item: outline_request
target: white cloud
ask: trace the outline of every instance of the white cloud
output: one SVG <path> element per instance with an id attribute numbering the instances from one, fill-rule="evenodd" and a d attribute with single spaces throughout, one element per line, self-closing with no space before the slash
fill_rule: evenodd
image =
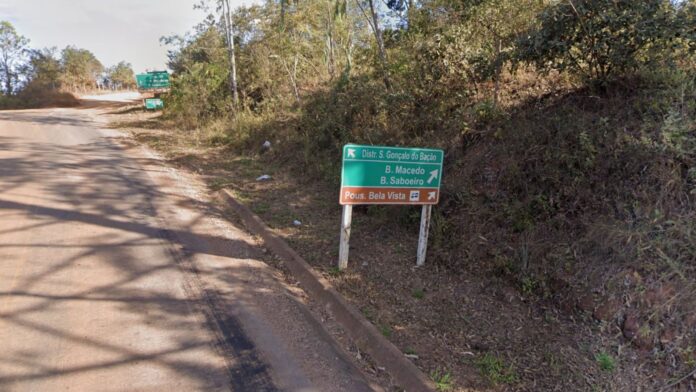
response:
<path id="1" fill-rule="evenodd" d="M 7 0 L 0 0 L 0 20 L 8 20 L 14 24 L 18 32 L 31 40 L 31 46 L 36 48 L 73 45 L 90 50 L 107 66 L 112 65 L 122 60 L 132 63 L 137 73 L 148 68 L 164 68 L 166 61 L 166 49 L 159 44 L 159 37 L 168 35 L 184 33 L 204 19 L 204 13 L 199 10 L 193 10 L 193 5 L 199 0 Z M 258 2 L 254 0 L 231 0 L 236 6 Z"/>

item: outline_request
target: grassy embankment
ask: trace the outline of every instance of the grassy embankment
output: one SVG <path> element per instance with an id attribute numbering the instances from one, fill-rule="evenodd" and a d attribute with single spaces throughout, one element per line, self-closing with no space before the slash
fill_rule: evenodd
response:
<path id="1" fill-rule="evenodd" d="M 506 76 L 499 106 L 486 99 L 473 99 L 464 107 L 437 100 L 416 102 L 396 93 L 388 93 L 375 82 L 358 81 L 312 94 L 291 111 L 262 114 L 241 113 L 235 118 L 218 119 L 194 130 L 154 132 L 136 131 L 140 139 L 165 152 L 173 161 L 208 175 L 212 189 L 230 188 L 291 242 L 405 352 L 418 355 L 417 364 L 437 380 L 458 385 L 507 385 L 517 389 L 566 386 L 572 390 L 626 388 L 639 384 L 658 387 L 679 379 L 696 366 L 696 294 L 693 283 L 696 276 L 696 87 L 693 74 L 644 75 L 596 90 L 577 86 L 561 78 L 522 73 Z M 345 142 L 441 147 L 447 151 L 442 202 L 435 210 L 427 267 L 413 269 L 419 209 L 398 207 L 366 207 L 356 209 L 350 271 L 340 274 L 332 267 L 337 255 L 338 217 L 337 195 L 340 148 Z M 181 120 L 166 116 L 139 124 L 147 128 L 177 127 Z M 275 180 L 263 184 L 254 180 L 261 174 L 271 174 Z M 273 143 L 271 152 L 260 153 L 265 139 Z M 301 228 L 291 225 L 294 218 L 303 221 Z"/>

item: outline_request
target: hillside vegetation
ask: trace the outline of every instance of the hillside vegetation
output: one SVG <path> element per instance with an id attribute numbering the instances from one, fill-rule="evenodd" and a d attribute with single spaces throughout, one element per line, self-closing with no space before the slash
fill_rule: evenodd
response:
<path id="1" fill-rule="evenodd" d="M 341 146 L 347 143 L 439 147 L 447 150 L 442 202 L 435 210 L 429 261 L 437 264 L 439 273 L 485 281 L 494 277 L 515 288 L 531 305 L 556 307 L 574 322 L 599 326 L 595 332 L 612 340 L 607 353 L 596 354 L 598 366 L 610 372 L 624 345 L 637 351 L 622 371 L 634 374 L 605 384 L 607 389 L 636 390 L 636 383 L 651 387 L 687 388 L 695 382 L 683 377 L 696 368 L 696 77 L 696 5 L 695 1 L 561 0 L 391 0 L 384 2 L 369 0 L 280 0 L 235 10 L 228 21 L 225 1 L 206 3 L 211 15 L 188 36 L 167 38 L 174 81 L 163 119 L 182 129 L 197 129 L 197 142 L 223 149 L 228 155 L 247 156 L 282 165 L 291 173 L 334 188 L 338 184 Z M 533 379 L 489 378 L 490 384 L 534 391 Z M 409 221 L 414 211 L 403 208 L 387 210 Z M 268 154 L 257 156 L 266 139 L 275 146 Z M 489 354 L 481 353 L 481 370 L 488 374 Z M 383 207 L 358 210 L 358 214 L 379 214 Z M 575 384 L 576 390 L 586 390 L 588 386 Z"/>

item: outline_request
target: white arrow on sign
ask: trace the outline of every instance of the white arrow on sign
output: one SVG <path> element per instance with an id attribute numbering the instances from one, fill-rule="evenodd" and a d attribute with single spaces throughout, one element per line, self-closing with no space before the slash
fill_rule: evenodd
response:
<path id="1" fill-rule="evenodd" d="M 439 170 L 435 170 L 430 172 L 430 176 L 428 180 L 427 181 L 428 184 L 432 183 L 433 180 L 437 179 L 439 172 Z"/>
<path id="2" fill-rule="evenodd" d="M 435 200 L 436 198 L 437 192 L 429 192 L 428 195 L 428 200 Z"/>
<path id="3" fill-rule="evenodd" d="M 355 158 L 355 151 L 357 150 L 349 148 L 348 151 L 348 158 Z"/>

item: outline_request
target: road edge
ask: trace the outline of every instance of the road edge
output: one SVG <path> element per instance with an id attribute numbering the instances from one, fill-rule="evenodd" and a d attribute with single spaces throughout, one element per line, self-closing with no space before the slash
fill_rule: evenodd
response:
<path id="1" fill-rule="evenodd" d="M 255 214 L 245 205 L 237 201 L 229 190 L 224 189 L 218 192 L 221 199 L 237 214 L 248 231 L 261 238 L 265 246 L 284 261 L 289 270 L 311 297 L 323 305 L 336 319 L 360 349 L 368 354 L 390 374 L 399 385 L 407 391 L 435 391 L 435 384 L 393 344 L 389 341 L 354 307 L 347 302 L 326 279 L 320 275 L 282 238 L 270 230 L 260 217 Z"/>

